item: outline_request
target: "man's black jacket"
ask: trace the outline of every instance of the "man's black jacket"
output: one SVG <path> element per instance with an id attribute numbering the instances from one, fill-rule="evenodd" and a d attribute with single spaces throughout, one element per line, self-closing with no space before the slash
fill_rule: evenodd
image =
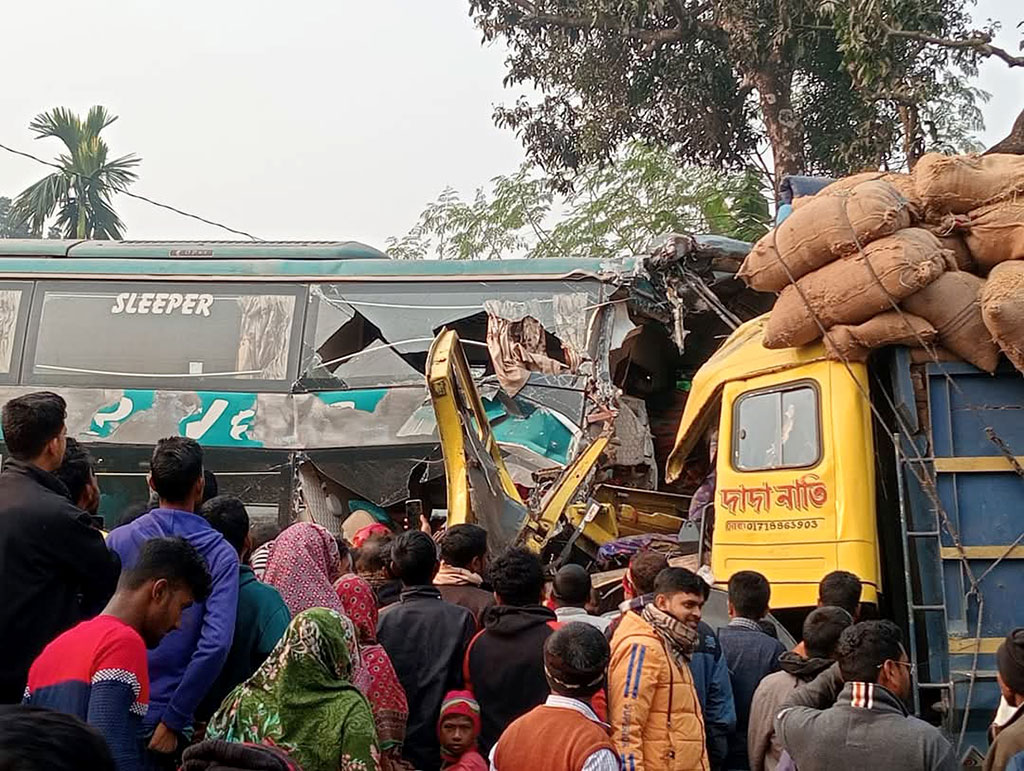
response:
<path id="1" fill-rule="evenodd" d="M 0 704 L 21 702 L 29 668 L 42 649 L 59 634 L 79 621 L 98 613 L 114 591 L 119 573 L 119 561 L 106 548 L 101 532 L 89 526 L 88 515 L 70 502 L 67 489 L 55 476 L 31 464 L 11 460 L 5 463 L 0 478 Z"/>

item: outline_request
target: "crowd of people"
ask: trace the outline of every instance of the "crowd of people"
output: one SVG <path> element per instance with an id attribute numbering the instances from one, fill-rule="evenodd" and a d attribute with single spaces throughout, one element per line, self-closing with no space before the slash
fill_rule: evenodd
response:
<path id="1" fill-rule="evenodd" d="M 100 496 L 90 456 L 66 436 L 64 399 L 53 393 L 33 393 L 11 400 L 2 407 L 2 428 L 8 454 L 0 480 L 0 735 L 0 768 L 52 770 L 229 769 L 527 771 L 790 771 L 959 768 L 953 748 L 937 728 L 908 714 L 913 669 L 898 626 L 886 620 L 860 620 L 860 580 L 840 570 L 821 580 L 819 605 L 803 622 L 801 642 L 789 651 L 768 616 L 772 586 L 757 571 L 738 571 L 728 580 L 728 624 L 715 630 L 701 617 L 711 590 L 701 577 L 649 549 L 634 556 L 621 582 L 625 599 L 616 614 L 596 614 L 591 577 L 583 567 L 567 563 L 550 577 L 536 555 L 517 547 L 489 556 L 486 532 L 474 525 L 457 525 L 437 534 L 371 525 L 349 543 L 310 521 L 283 528 L 253 527 L 241 499 L 216 494 L 199 444 L 181 436 L 160 440 L 152 452 L 148 481 L 156 498 L 105 534 L 95 516 Z M 1024 770 L 1024 628 L 1008 636 L 997 654 L 999 684 L 1010 708 L 985 759 L 985 771 Z"/>

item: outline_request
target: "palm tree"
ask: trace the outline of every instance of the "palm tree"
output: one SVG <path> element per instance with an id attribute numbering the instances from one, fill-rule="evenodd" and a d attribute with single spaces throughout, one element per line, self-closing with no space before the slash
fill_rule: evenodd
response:
<path id="1" fill-rule="evenodd" d="M 42 237 L 47 219 L 56 212 L 55 228 L 66 238 L 91 239 L 123 239 L 124 226 L 111 204 L 112 195 L 129 187 L 138 177 L 132 169 L 142 160 L 133 154 L 108 161 L 108 146 L 100 136 L 101 131 L 118 119 L 101 106 L 93 106 L 84 120 L 65 108 L 56 108 L 37 116 L 28 127 L 40 138 L 55 137 L 63 142 L 68 151 L 56 157 L 55 163 L 61 168 L 30 186 L 17 197 L 12 208 L 12 219 L 14 223 L 27 225 L 35 237 Z"/>

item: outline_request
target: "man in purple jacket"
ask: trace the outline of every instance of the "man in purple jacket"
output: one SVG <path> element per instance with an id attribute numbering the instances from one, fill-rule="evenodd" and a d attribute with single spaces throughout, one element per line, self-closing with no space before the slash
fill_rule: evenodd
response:
<path id="1" fill-rule="evenodd" d="M 195 440 L 173 436 L 159 441 L 152 455 L 149 484 L 159 497 L 159 507 L 110 533 L 106 545 L 120 556 L 125 570 L 133 566 L 144 543 L 151 538 L 177 536 L 185 538 L 195 547 L 206 561 L 212 580 L 212 590 L 206 602 L 194 604 L 182 614 L 180 628 L 167 635 L 157 647 L 149 652 L 150 703 L 144 726 L 149 737 L 150 761 L 155 768 L 175 768 L 174 759 L 182 737 L 190 730 L 195 709 L 218 676 L 232 644 L 238 593 L 238 558 L 235 549 L 202 517 L 193 512 L 204 496 L 203 451 Z"/>

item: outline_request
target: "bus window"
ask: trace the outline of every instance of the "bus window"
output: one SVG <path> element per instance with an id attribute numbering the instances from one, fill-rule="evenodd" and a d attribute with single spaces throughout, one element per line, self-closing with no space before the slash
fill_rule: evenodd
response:
<path id="1" fill-rule="evenodd" d="M 296 329 L 296 299 L 302 288 L 197 284 L 59 283 L 41 283 L 33 308 L 34 334 L 30 336 L 30 383 L 112 385 L 134 387 L 175 386 L 193 389 L 214 388 L 233 390 L 285 387 L 293 369 Z"/>
<path id="2" fill-rule="evenodd" d="M 550 333 L 582 354 L 586 351 L 587 332 L 603 298 L 600 281 L 531 279 L 516 282 L 458 281 L 362 282 L 314 285 L 310 294 L 316 301 L 307 324 L 307 347 L 317 355 L 303 364 L 311 380 L 354 388 L 411 384 L 422 385 L 428 351 L 437 333 L 445 326 L 457 330 L 472 370 L 491 372 L 491 360 L 487 347 L 488 311 L 509 311 L 509 319 L 535 318 Z"/>
<path id="3" fill-rule="evenodd" d="M 820 458 L 820 436 L 818 398 L 817 390 L 811 384 L 798 384 L 782 389 L 745 394 L 736 401 L 734 417 L 733 466 L 739 471 L 754 471 L 787 468 L 812 467 Z"/>
<path id="4" fill-rule="evenodd" d="M 0 382 L 16 382 L 18 365 L 23 339 L 21 331 L 29 302 L 28 284 L 8 283 L 0 283 Z"/>

